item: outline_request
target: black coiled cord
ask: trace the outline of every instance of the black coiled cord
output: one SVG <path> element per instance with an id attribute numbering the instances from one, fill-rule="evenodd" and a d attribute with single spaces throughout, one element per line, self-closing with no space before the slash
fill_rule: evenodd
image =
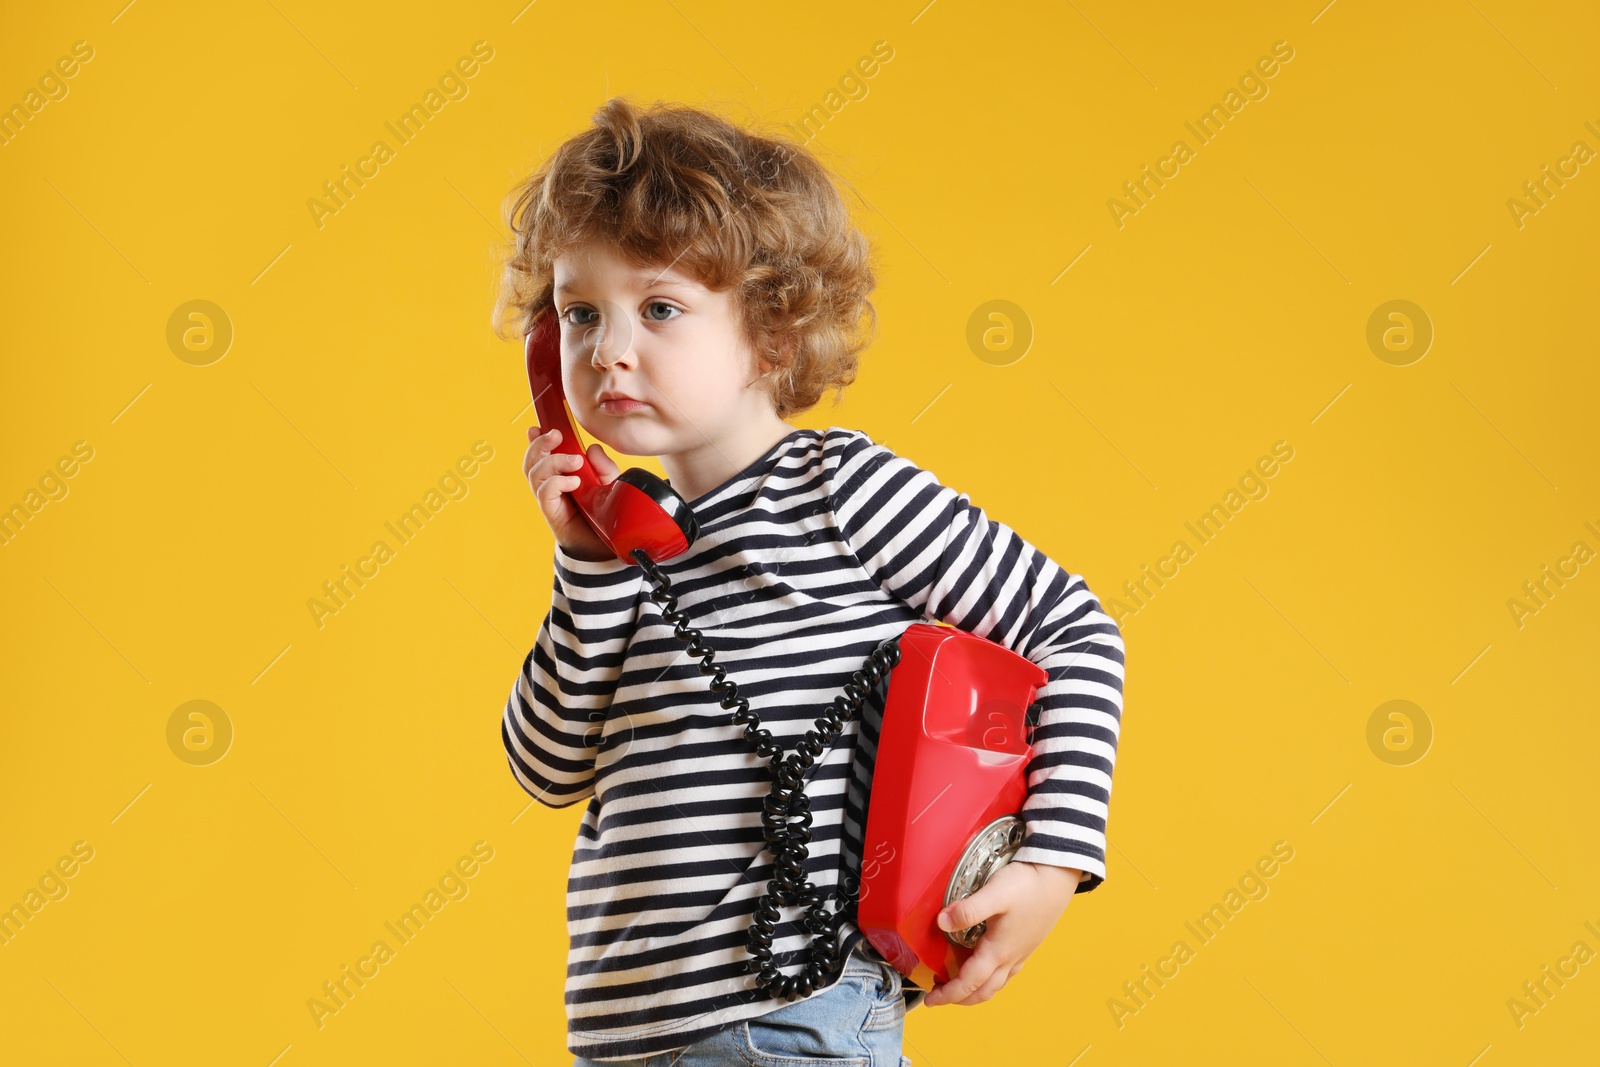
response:
<path id="1" fill-rule="evenodd" d="M 884 641 L 869 656 L 811 730 L 787 756 L 726 675 L 726 667 L 713 664 L 714 650 L 701 643 L 702 632 L 688 625 L 687 615 L 679 611 L 667 577 L 641 548 L 631 555 L 652 581 L 651 599 L 663 608 L 663 618 L 674 625 L 675 636 L 688 643 L 690 654 L 700 658 L 699 673 L 715 676 L 709 685 L 724 708 L 733 708 L 732 722 L 745 725 L 745 736 L 756 745 L 756 754 L 769 760 L 775 779 L 763 810 L 764 840 L 774 862 L 774 873 L 758 904 L 749 932 L 750 971 L 756 973 L 756 986 L 791 1001 L 822 987 L 843 965 L 837 933 L 844 909 L 829 914 L 824 893 L 804 876 L 813 815 L 801 782 L 807 770 L 840 733 L 844 725 L 900 660 L 899 636 Z M 804 905 L 808 910 L 801 924 L 812 936 L 803 973 L 782 975 L 773 959 L 774 930 L 784 905 Z"/>

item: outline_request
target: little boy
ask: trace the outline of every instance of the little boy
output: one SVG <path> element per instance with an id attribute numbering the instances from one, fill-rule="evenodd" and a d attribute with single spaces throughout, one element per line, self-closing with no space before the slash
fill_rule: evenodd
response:
<path id="1" fill-rule="evenodd" d="M 520 335 L 543 313 L 558 317 L 566 400 L 594 443 L 586 453 L 604 483 L 619 473 L 599 442 L 629 456 L 655 455 L 699 524 L 689 551 L 659 564 L 685 614 L 784 751 L 792 750 L 875 648 L 916 622 L 935 618 L 1008 647 L 1044 668 L 1020 849 L 979 891 L 940 913 L 945 930 L 988 924 L 962 971 L 930 993 L 903 981 L 852 922 L 884 686 L 878 687 L 815 763 L 805 788 L 813 818 L 805 875 L 836 902 L 843 967 L 801 1000 L 774 998 L 750 970 L 748 929 L 773 870 L 761 818 L 773 777 L 653 598 L 646 572 L 609 552 L 571 502 L 580 457 L 553 451 L 560 431 L 530 428 L 524 471 L 555 537 L 552 604 L 503 711 L 502 738 L 515 779 L 544 805 L 561 808 L 587 799 L 568 876 L 566 1008 L 574 1063 L 769 1063 L 839 1059 L 897 1067 L 908 1006 L 987 1001 L 1020 969 L 1074 896 L 1104 881 L 1105 823 L 1121 720 L 1124 650 L 1120 632 L 1084 583 L 930 474 L 854 429 L 797 429 L 785 421 L 852 382 L 873 322 L 871 253 L 822 165 L 802 146 L 757 135 L 697 109 L 657 105 L 645 111 L 614 98 L 520 190 L 510 218 L 517 235 L 496 314 L 511 310 Z M 785 908 L 770 948 L 780 972 L 795 974 L 811 940 L 800 908 Z"/>

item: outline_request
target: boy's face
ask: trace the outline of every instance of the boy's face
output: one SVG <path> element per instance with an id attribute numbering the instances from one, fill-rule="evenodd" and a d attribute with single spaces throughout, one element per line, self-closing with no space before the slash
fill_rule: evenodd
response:
<path id="1" fill-rule="evenodd" d="M 739 427 L 775 420 L 771 399 L 760 387 L 746 387 L 766 369 L 754 359 L 741 327 L 736 293 L 710 291 L 683 272 L 669 267 L 635 268 L 604 245 L 591 244 L 554 260 L 554 305 L 560 321 L 563 383 L 571 410 L 583 428 L 606 445 L 627 455 L 656 456 L 692 451 L 739 434 Z M 639 403 L 600 400 L 605 393 L 621 394 Z"/>

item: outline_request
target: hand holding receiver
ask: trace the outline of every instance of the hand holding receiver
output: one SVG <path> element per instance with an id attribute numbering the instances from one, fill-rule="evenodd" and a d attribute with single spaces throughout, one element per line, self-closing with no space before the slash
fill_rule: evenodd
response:
<path id="1" fill-rule="evenodd" d="M 690 506 L 664 480 L 640 467 L 621 471 L 597 443 L 584 450 L 567 406 L 561 378 L 559 323 L 552 309 L 541 314 L 527 336 L 526 348 L 529 383 L 541 429 L 548 431 L 530 445 L 529 457 L 540 440 L 545 442 L 538 458 L 525 458 L 525 470 L 530 472 L 544 462 L 543 477 L 533 486 L 548 520 L 563 546 L 576 545 L 586 550 L 605 551 L 628 563 L 639 563 L 632 553 L 641 551 L 657 564 L 684 553 L 698 536 L 698 526 Z M 593 541 L 568 531 L 577 521 L 580 516 L 595 537 Z M 540 492 L 547 483 L 555 486 Z"/>
<path id="2" fill-rule="evenodd" d="M 558 544 L 569 554 L 581 560 L 600 562 L 613 558 L 614 554 L 606 543 L 601 540 L 574 501 L 571 494 L 582 482 L 576 473 L 585 458 L 568 451 L 556 451 L 557 445 L 565 440 L 560 430 L 529 427 L 530 442 L 524 458 L 524 473 Z M 596 442 L 590 446 L 588 457 L 602 485 L 609 484 L 616 479 L 619 469 Z"/>

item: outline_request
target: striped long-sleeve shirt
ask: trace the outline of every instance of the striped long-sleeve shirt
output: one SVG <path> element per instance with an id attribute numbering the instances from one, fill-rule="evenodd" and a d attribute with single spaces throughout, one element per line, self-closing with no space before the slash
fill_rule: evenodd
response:
<path id="1" fill-rule="evenodd" d="M 796 429 L 741 472 L 691 502 L 701 534 L 686 553 L 660 564 L 683 611 L 775 740 L 790 752 L 877 646 L 915 622 L 937 619 L 1004 645 L 1045 669 L 1023 809 L 1025 835 L 1014 860 L 1082 869 L 1081 894 L 1103 882 L 1106 820 L 1121 719 L 1124 649 L 1120 631 L 1084 583 L 931 474 L 853 429 Z M 661 613 L 643 569 L 620 560 L 582 561 L 556 546 L 551 606 L 503 712 L 502 737 L 514 777 L 538 801 L 557 808 L 589 800 L 576 839 L 567 886 L 568 959 L 565 991 L 569 1051 L 596 1060 L 642 1057 L 686 1047 L 723 1026 L 763 1015 L 788 1003 L 756 986 L 748 965 L 748 928 L 773 871 L 760 817 L 774 777 Z M 805 785 L 814 819 L 805 874 L 844 911 L 840 942 L 846 952 L 861 935 L 847 898 L 857 876 L 885 681 L 817 761 Z M 774 958 L 784 974 L 797 973 L 807 957 L 802 907 L 784 907 L 773 943 Z M 906 982 L 908 1006 L 919 1004 L 923 992 Z"/>

